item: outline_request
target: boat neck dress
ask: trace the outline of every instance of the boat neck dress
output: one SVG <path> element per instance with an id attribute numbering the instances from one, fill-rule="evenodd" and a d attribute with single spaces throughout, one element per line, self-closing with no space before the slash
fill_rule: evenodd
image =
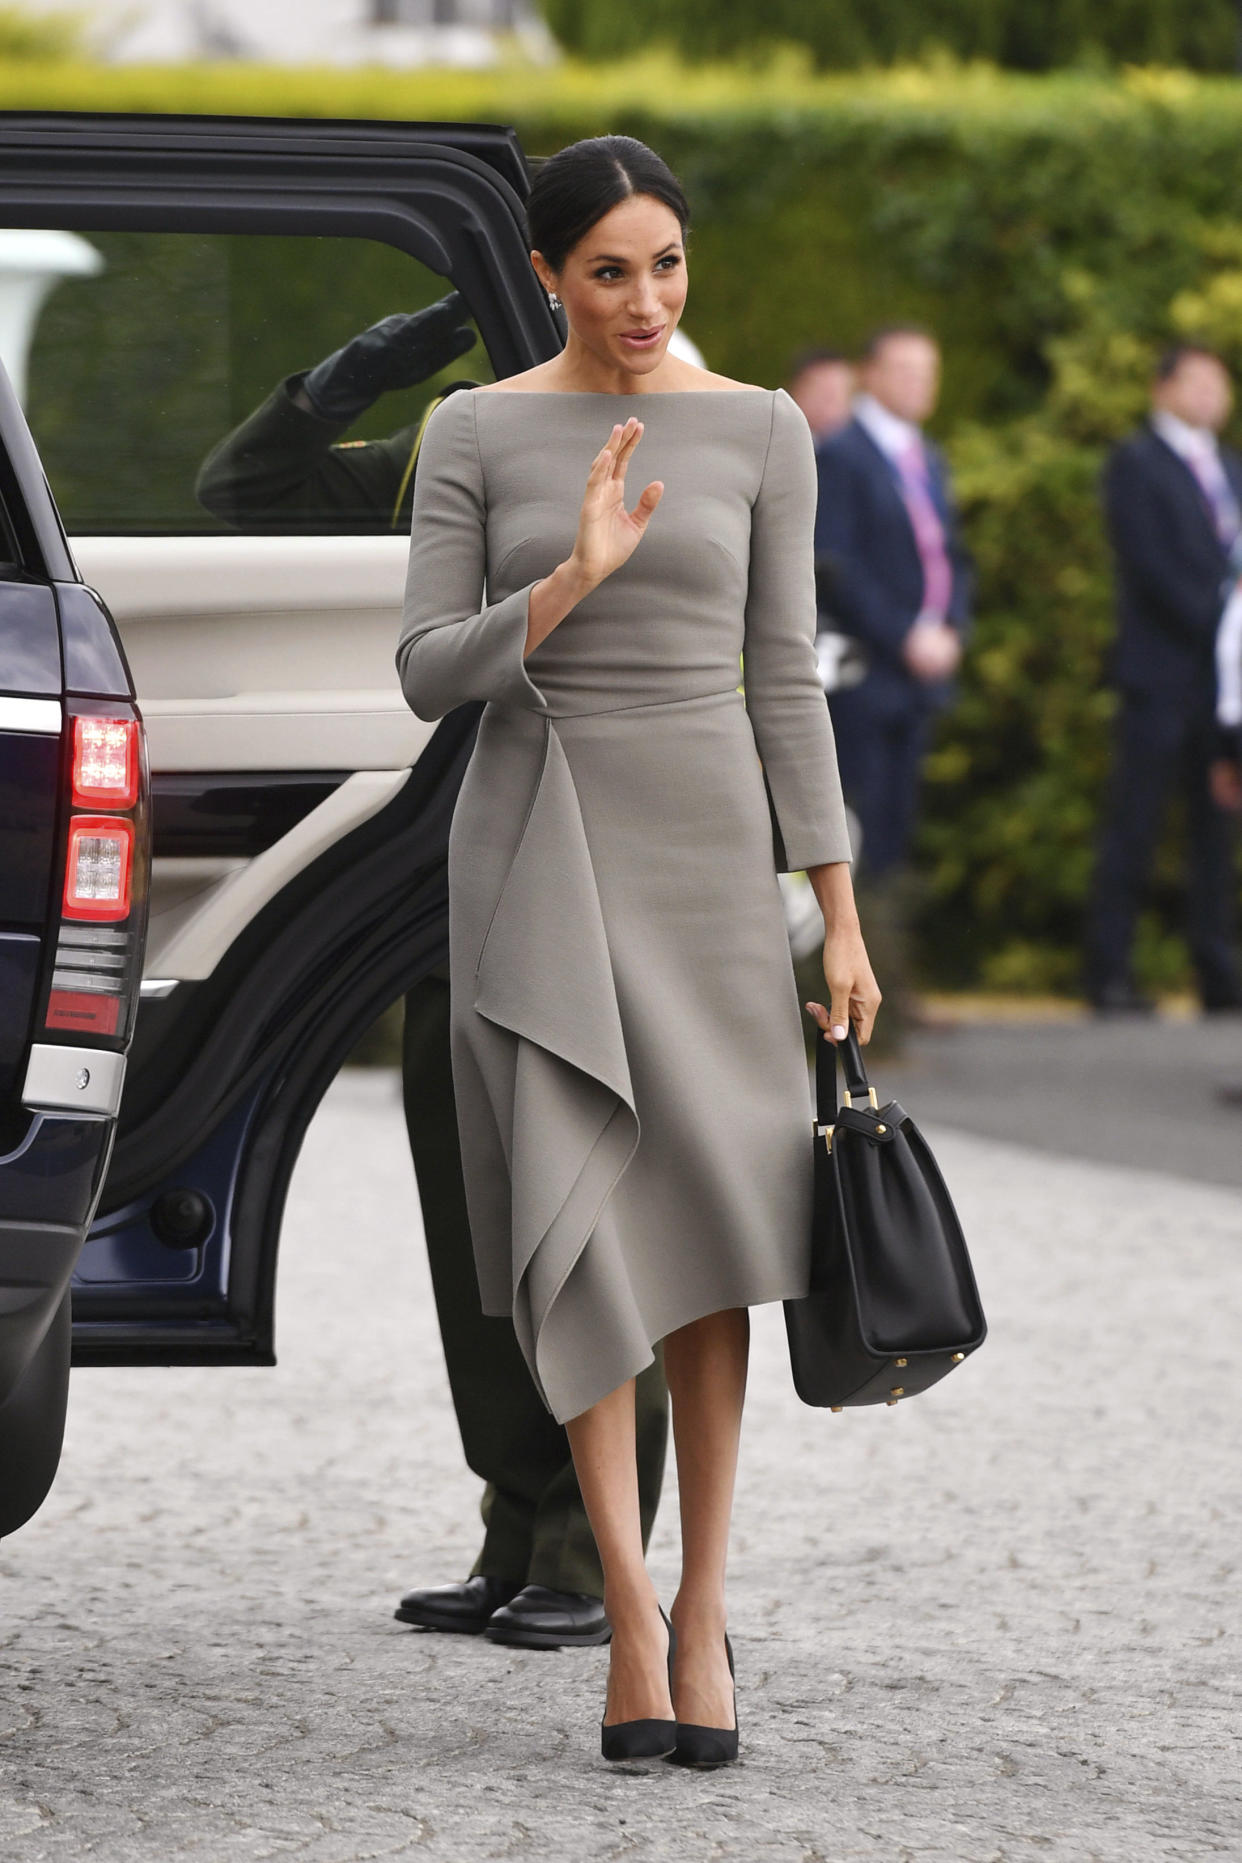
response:
<path id="1" fill-rule="evenodd" d="M 540 1394 L 558 1421 L 576 1416 L 651 1362 L 656 1341 L 709 1312 L 804 1295 L 808 1291 L 812 1156 L 806 1063 L 777 873 L 851 858 L 829 716 L 815 666 L 813 548 L 816 478 L 809 427 L 786 393 L 744 389 L 641 394 L 457 391 L 431 415 L 419 457 L 399 666 L 406 701 L 425 720 L 472 700 L 487 702 L 451 824 L 449 882 L 453 1069 L 466 1193 L 483 1311 L 510 1316 Z M 634 413 L 645 423 L 627 478 L 627 504 L 654 478 L 665 493 L 634 553 L 524 659 L 530 589 L 572 553 L 588 468 L 616 422 Z"/>

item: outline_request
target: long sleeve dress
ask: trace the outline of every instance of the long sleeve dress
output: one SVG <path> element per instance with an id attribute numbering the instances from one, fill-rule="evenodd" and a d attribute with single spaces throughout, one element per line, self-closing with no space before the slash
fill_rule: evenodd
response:
<path id="1" fill-rule="evenodd" d="M 704 1314 L 807 1292 L 812 1158 L 806 1064 L 776 873 L 851 857 L 829 718 L 815 668 L 812 545 L 817 481 L 809 429 L 784 391 L 722 390 L 629 396 L 491 390 L 457 393 L 431 416 L 418 465 L 404 621 L 397 658 L 407 702 L 429 720 L 468 700 L 487 701 L 451 828 L 449 863 L 453 1068 L 468 1206 L 483 1310 L 511 1316 L 538 1389 L 559 1421 L 574 1417 L 652 1361 L 654 1342 Z M 613 425 L 636 412 L 645 423 L 628 490 L 661 478 L 665 495 L 634 553 L 523 660 L 531 587 L 571 553 L 588 468 Z"/>

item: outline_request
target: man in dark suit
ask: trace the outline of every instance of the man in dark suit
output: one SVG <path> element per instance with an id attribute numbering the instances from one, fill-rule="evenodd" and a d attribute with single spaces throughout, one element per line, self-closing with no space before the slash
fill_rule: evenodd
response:
<path id="1" fill-rule="evenodd" d="M 898 877 L 905 862 L 915 819 L 921 766 L 935 715 L 949 700 L 969 617 L 971 577 L 944 459 L 921 432 L 938 399 L 941 355 L 933 336 L 916 326 L 891 326 L 874 333 L 861 354 L 853 419 L 818 448 L 819 494 L 816 535 L 822 606 L 842 631 L 861 642 L 870 666 L 861 684 L 829 695 L 843 785 L 862 827 L 861 872 L 873 888 Z"/>
<path id="2" fill-rule="evenodd" d="M 1216 441 L 1233 405 L 1229 374 L 1214 352 L 1184 344 L 1162 356 L 1153 385 L 1151 420 L 1113 452 L 1103 478 L 1104 507 L 1115 558 L 1119 625 L 1110 670 L 1119 693 L 1112 780 L 1105 810 L 1087 922 L 1085 980 L 1088 999 L 1101 1014 L 1152 1009 L 1133 983 L 1130 954 L 1161 822 L 1171 794 L 1180 787 L 1185 799 L 1188 854 L 1187 934 L 1203 1007 L 1210 1011 L 1242 1007 L 1242 984 L 1237 961 L 1233 834 L 1229 816 L 1213 795 L 1211 767 L 1217 752 L 1214 651 L 1224 603 L 1242 561 L 1242 459 Z"/>

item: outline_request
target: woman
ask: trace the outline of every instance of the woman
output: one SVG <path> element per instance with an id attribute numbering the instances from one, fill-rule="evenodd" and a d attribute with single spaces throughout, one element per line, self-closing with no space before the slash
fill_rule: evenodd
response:
<path id="1" fill-rule="evenodd" d="M 807 1005 L 822 1030 L 842 1038 L 849 1015 L 867 1040 L 879 999 L 853 911 L 847 835 L 828 717 L 815 669 L 812 553 L 815 477 L 810 433 L 790 398 L 700 370 L 667 352 L 686 298 L 687 203 L 668 167 L 640 142 L 613 136 L 571 145 L 540 168 L 527 209 L 535 273 L 566 310 L 569 338 L 559 357 L 513 378 L 447 399 L 429 422 L 420 459 L 399 669 L 409 704 L 426 719 L 473 698 L 488 701 L 453 821 L 449 866 L 455 1081 L 474 1248 L 485 1311 L 511 1314 L 537 1386 L 567 1432 L 603 1567 L 612 1642 L 601 1746 L 609 1759 L 667 1755 L 691 1764 L 720 1764 L 738 1751 L 723 1579 L 747 1361 L 749 1305 L 807 1292 L 811 1179 L 807 1082 L 775 867 L 807 868 L 824 913 L 831 1006 Z M 683 1573 L 668 1627 L 643 1564 L 635 1472 L 633 1379 L 663 1340 L 682 1497 Z M 656 476 L 627 510 L 626 473 L 640 449 Z"/>

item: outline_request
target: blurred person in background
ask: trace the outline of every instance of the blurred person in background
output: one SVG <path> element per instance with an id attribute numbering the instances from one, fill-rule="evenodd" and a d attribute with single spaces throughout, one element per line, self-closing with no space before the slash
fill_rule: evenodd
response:
<path id="1" fill-rule="evenodd" d="M 908 860 L 924 759 L 937 713 L 950 702 L 970 615 L 972 572 L 960 533 L 947 464 L 922 431 L 940 394 L 940 351 L 932 334 L 917 325 L 894 324 L 872 334 L 861 355 L 852 419 L 816 449 L 820 484 L 815 544 L 823 606 L 866 655 L 867 673 L 856 685 L 828 693 L 845 795 L 860 821 L 860 912 L 895 986 L 897 1018 L 918 1021 L 907 948 Z"/>
<path id="2" fill-rule="evenodd" d="M 841 350 L 824 347 L 810 347 L 800 351 L 792 358 L 787 373 L 786 390 L 804 414 L 817 445 L 844 427 L 851 420 L 855 380 L 853 363 Z"/>
<path id="3" fill-rule="evenodd" d="M 1210 773 L 1212 796 L 1219 806 L 1234 812 L 1242 811 L 1242 581 L 1242 577 L 1235 585 L 1225 609 L 1216 639 L 1216 716 L 1217 732 L 1216 753 Z"/>
<path id="4" fill-rule="evenodd" d="M 446 963 L 413 987 L 405 996 L 402 1057 L 404 1106 L 447 1370 L 467 1465 L 483 1480 L 483 1547 L 468 1579 L 411 1590 L 399 1600 L 397 1619 L 428 1630 L 487 1636 L 490 1641 L 535 1648 L 601 1644 L 609 1640 L 600 1560 L 572 1464 L 566 1432 L 550 1415 L 530 1378 L 511 1321 L 482 1314 L 464 1191 L 449 1046 L 449 987 Z M 376 440 L 346 440 L 345 433 L 383 394 L 418 386 L 465 354 L 477 342 L 461 295 L 452 293 L 425 310 L 394 313 L 357 335 L 310 370 L 291 375 L 207 456 L 195 487 L 203 506 L 240 531 L 275 533 L 393 533 L 410 531 L 415 470 L 425 421 L 446 394 L 475 384 L 459 380 L 432 395 L 420 419 Z M 667 1438 L 667 1393 L 658 1357 L 636 1380 L 637 1460 L 644 1545 L 651 1529 L 661 1491 Z"/>
<path id="5" fill-rule="evenodd" d="M 1242 814 L 1242 584 L 1241 580 L 1235 585 L 1218 631 L 1216 647 L 1217 679 L 1217 745 L 1210 771 L 1211 794 L 1218 807 L 1235 815 Z M 1233 1080 L 1217 1086 L 1215 1096 L 1229 1106 L 1242 1107 L 1242 1080 Z"/>
<path id="6" fill-rule="evenodd" d="M 1188 879 L 1185 927 L 1202 1007 L 1207 1012 L 1242 1008 L 1242 981 L 1237 962 L 1234 832 L 1213 765 L 1218 759 L 1215 648 L 1225 602 L 1242 564 L 1242 457 L 1217 441 L 1233 405 L 1229 373 L 1214 351 L 1185 343 L 1167 351 L 1156 366 L 1149 421 L 1113 451 L 1103 477 L 1103 501 L 1115 561 L 1118 625 L 1109 671 L 1118 692 L 1112 774 L 1103 816 L 1086 928 L 1085 980 L 1087 999 L 1099 1014 L 1149 1013 L 1155 1005 L 1137 989 L 1132 972 L 1132 948 L 1162 822 L 1171 796 L 1180 791 L 1185 803 Z"/>

